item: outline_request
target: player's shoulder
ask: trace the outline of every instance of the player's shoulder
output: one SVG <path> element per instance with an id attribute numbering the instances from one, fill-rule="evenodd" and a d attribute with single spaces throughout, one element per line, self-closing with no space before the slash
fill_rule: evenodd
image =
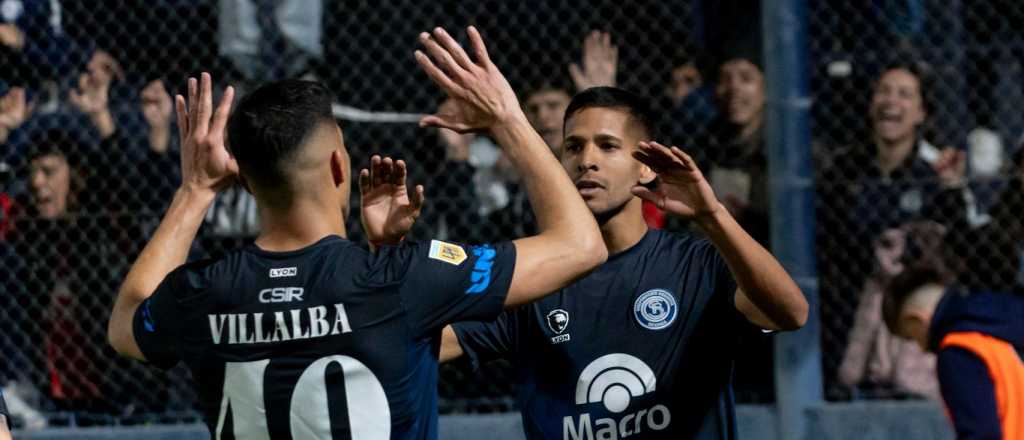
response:
<path id="1" fill-rule="evenodd" d="M 414 241 L 408 240 L 396 245 L 388 245 L 380 246 L 375 253 L 369 254 L 366 260 L 366 278 L 368 282 L 383 283 L 394 283 L 403 281 L 406 273 L 415 265 L 428 264 L 442 264 L 454 266 L 460 266 L 468 259 L 472 251 L 470 247 L 463 244 L 434 239 L 427 241 Z"/>

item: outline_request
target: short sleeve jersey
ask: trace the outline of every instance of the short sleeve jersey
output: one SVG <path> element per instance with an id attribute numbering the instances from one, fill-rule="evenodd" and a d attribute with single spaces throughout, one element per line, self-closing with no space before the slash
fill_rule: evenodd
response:
<path id="1" fill-rule="evenodd" d="M 134 336 L 148 362 L 166 368 L 183 361 L 191 371 L 209 429 L 214 439 L 431 439 L 437 437 L 437 359 L 441 328 L 452 321 L 471 319 L 493 319 L 501 312 L 514 267 L 515 249 L 511 243 L 470 247 L 438 241 L 383 247 L 374 254 L 338 236 L 329 236 L 304 249 L 288 252 L 267 252 L 253 245 L 228 254 L 221 259 L 184 265 L 170 273 L 152 296 L 139 307 L 134 320 Z"/>
<path id="2" fill-rule="evenodd" d="M 572 440 L 617 438 L 650 439 L 735 439 L 735 428 L 731 378 L 737 346 L 743 336 L 760 333 L 734 307 L 736 285 L 722 257 L 706 239 L 651 230 L 634 247 L 613 256 L 598 269 L 559 292 L 537 302 L 502 314 L 494 322 L 455 323 L 454 327 L 464 352 L 475 362 L 504 357 L 511 360 L 516 373 L 517 397 L 527 438 Z"/>

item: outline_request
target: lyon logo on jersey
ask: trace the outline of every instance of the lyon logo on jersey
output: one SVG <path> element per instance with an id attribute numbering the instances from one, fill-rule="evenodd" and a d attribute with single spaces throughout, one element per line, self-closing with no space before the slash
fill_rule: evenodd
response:
<path id="1" fill-rule="evenodd" d="M 649 431 L 660 431 L 666 429 L 671 421 L 671 414 L 666 406 L 660 404 L 633 412 L 627 412 L 632 400 L 655 391 L 657 379 L 652 369 L 639 358 L 624 353 L 616 353 L 603 356 L 591 362 L 581 373 L 576 385 L 575 402 L 578 406 L 599 403 L 614 416 L 592 420 L 590 413 L 584 412 L 575 417 L 569 416 L 563 417 L 563 440 L 617 439 Z"/>

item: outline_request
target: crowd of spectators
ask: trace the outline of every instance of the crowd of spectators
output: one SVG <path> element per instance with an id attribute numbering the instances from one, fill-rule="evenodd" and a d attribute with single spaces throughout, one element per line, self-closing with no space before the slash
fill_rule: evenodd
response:
<path id="1" fill-rule="evenodd" d="M 327 62 L 347 42 L 328 39 L 325 15 L 338 13 L 324 1 L 124 1 L 90 10 L 90 2 L 2 0 L 0 4 L 0 260 L 0 384 L 17 425 L 33 428 L 62 423 L 85 424 L 153 420 L 153 415 L 189 411 L 192 402 L 179 369 L 164 373 L 118 359 L 105 340 L 107 317 L 120 280 L 158 221 L 178 182 L 178 150 L 171 96 L 189 73 L 210 69 L 242 91 L 264 81 L 292 76 L 337 81 L 347 68 Z M 1024 152 L 987 127 L 976 127 L 964 141 L 944 139 L 933 122 L 949 103 L 936 98 L 935 68 L 908 52 L 893 52 L 893 62 L 878 67 L 868 89 L 845 91 L 868 103 L 848 145 L 832 144 L 833 137 L 813 134 L 821 310 L 824 331 L 840 337 L 822 337 L 830 397 L 938 398 L 934 356 L 888 331 L 882 319 L 883 291 L 905 268 L 925 263 L 941 269 L 949 232 L 984 227 L 1002 232 L 958 251 L 971 254 L 975 246 L 999 247 L 1006 255 L 1019 254 L 1024 232 L 1019 215 L 1024 195 Z M 771 247 L 771 199 L 769 167 L 765 141 L 766 97 L 764 57 L 756 26 L 759 10 L 693 0 L 690 20 L 697 22 L 693 34 L 655 48 L 633 44 L 640 33 L 587 23 L 605 31 L 578 31 L 577 48 L 550 48 L 547 60 L 518 59 L 534 68 L 514 78 L 529 119 L 556 155 L 561 145 L 564 111 L 573 93 L 599 85 L 637 86 L 663 110 L 659 139 L 686 148 L 695 157 L 721 200 L 744 228 L 763 244 Z M 416 151 L 405 150 L 416 177 L 426 178 L 429 205 L 412 238 L 458 236 L 480 241 L 498 241 L 531 234 L 535 229 L 529 203 L 509 162 L 486 134 L 460 134 L 442 130 L 416 131 Z M 221 194 L 209 212 L 191 256 L 201 258 L 249 241 L 260 231 L 253 200 L 240 185 Z M 765 401 L 773 394 L 771 338 L 752 340 L 736 373 L 740 400 Z M 661 77 L 637 79 L 629 63 L 649 57 L 663 57 Z M 648 226 L 676 230 L 690 228 L 664 217 L 653 204 L 644 206 Z M 361 166 L 369 149 L 408 139 L 397 136 L 353 148 L 353 164 Z M 992 269 L 1021 282 L 1021 268 L 992 261 Z M 918 33 L 921 17 L 911 14 L 898 29 Z M 424 113 L 450 104 L 425 100 Z M 379 83 L 387 84 L 385 72 L 370 71 L 357 76 L 380 75 Z M 398 44 L 382 36 L 377 51 Z M 903 35 L 899 45 L 903 51 L 913 40 Z M 352 93 L 348 86 L 339 86 L 342 98 Z M 118 20 L 91 20 L 100 13 Z"/>

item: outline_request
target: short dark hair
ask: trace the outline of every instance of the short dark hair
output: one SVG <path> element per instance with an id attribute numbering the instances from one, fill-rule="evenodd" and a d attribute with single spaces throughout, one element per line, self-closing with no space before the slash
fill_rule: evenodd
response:
<path id="1" fill-rule="evenodd" d="M 257 186 L 269 186 L 278 185 L 285 182 L 288 161 L 294 158 L 307 138 L 324 122 L 334 123 L 331 109 L 332 95 L 324 85 L 316 82 L 293 79 L 288 79 L 266 84 L 251 92 L 241 100 L 229 119 L 227 130 L 227 141 L 228 147 L 237 161 L 242 175 Z"/>
<path id="2" fill-rule="evenodd" d="M 624 110 L 637 122 L 646 133 L 649 140 L 657 138 L 655 118 L 653 111 L 646 100 L 635 94 L 626 90 L 614 87 L 592 87 L 579 93 L 574 96 L 567 107 L 563 121 L 563 130 L 567 121 L 577 113 L 589 108 L 607 108 Z"/>
<path id="3" fill-rule="evenodd" d="M 28 163 L 40 157 L 52 155 L 62 156 L 68 163 L 73 168 L 82 164 L 83 158 L 88 152 L 84 145 L 69 133 L 61 129 L 54 128 L 36 134 L 30 137 L 27 150 L 24 156 Z"/>
<path id="4" fill-rule="evenodd" d="M 943 283 L 944 277 L 940 271 L 929 265 L 919 265 L 909 267 L 895 277 L 886 285 L 883 295 L 882 313 L 885 324 L 892 333 L 896 333 L 898 329 L 900 316 L 904 307 L 913 293 L 922 287 L 932 283 Z"/>

